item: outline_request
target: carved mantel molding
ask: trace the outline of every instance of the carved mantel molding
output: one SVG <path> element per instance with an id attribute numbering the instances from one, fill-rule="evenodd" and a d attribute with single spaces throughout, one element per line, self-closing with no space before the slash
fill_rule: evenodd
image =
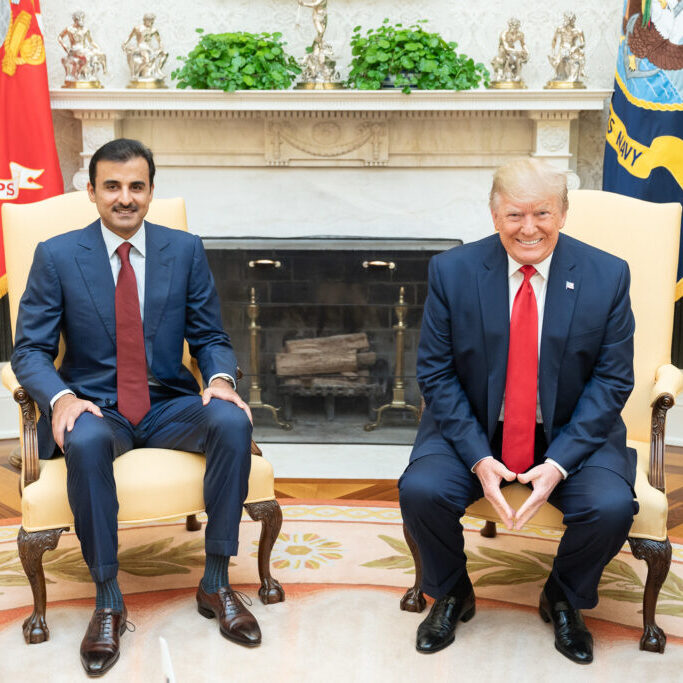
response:
<path id="1" fill-rule="evenodd" d="M 440 91 L 414 91 L 409 96 L 397 91 L 247 91 L 228 94 L 219 91 L 51 90 L 52 109 L 71 111 L 82 124 L 81 166 L 73 180 L 75 188 L 84 190 L 87 179 L 87 167 L 93 152 L 104 142 L 120 135 L 140 138 L 153 145 L 158 165 L 194 167 L 334 167 L 461 168 L 494 167 L 514 156 L 529 154 L 549 159 L 560 168 L 570 171 L 570 185 L 579 186 L 576 174 L 577 123 L 580 112 L 602 110 L 611 90 L 556 91 L 528 90 L 513 92 L 482 90 L 460 92 Z"/>

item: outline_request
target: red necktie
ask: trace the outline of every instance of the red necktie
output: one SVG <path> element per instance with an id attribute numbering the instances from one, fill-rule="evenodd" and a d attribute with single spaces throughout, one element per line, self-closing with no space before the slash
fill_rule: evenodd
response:
<path id="1" fill-rule="evenodd" d="M 138 424 L 150 409 L 150 403 L 143 329 L 135 273 L 130 263 L 129 254 L 132 245 L 128 242 L 124 242 L 116 249 L 121 261 L 121 266 L 115 292 L 117 369 L 117 389 L 118 411 L 134 425 Z"/>
<path id="2" fill-rule="evenodd" d="M 515 297 L 510 320 L 509 350 L 505 391 L 505 400 L 502 451 L 502 460 L 508 469 L 516 473 L 524 472 L 534 464 L 534 439 L 535 435 L 538 373 L 538 315 L 536 298 L 529 279 L 537 272 L 532 265 L 521 266 L 524 279 Z"/>

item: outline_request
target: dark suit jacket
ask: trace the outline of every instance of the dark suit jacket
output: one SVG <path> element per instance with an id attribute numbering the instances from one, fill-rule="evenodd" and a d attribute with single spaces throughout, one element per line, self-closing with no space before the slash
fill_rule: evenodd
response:
<path id="1" fill-rule="evenodd" d="M 560 233 L 551 263 L 547 285 L 539 364 L 539 394 L 545 434 L 548 444 L 547 455 L 571 473 L 588 464 L 608 468 L 634 484 L 636 452 L 626 447 L 626 429 L 620 414 L 633 386 L 633 344 L 634 322 L 629 296 L 630 273 L 626 262 Z M 471 468 L 478 460 L 491 453 L 489 445 L 497 425 L 505 388 L 509 332 L 508 261 L 498 234 L 435 256 L 430 262 L 429 285 L 418 352 L 417 377 L 426 405 L 410 461 L 435 452 L 457 455 Z"/>
<path id="2" fill-rule="evenodd" d="M 50 398 L 66 388 L 102 407 L 113 407 L 117 402 L 116 368 L 115 284 L 98 221 L 85 228 L 60 235 L 38 244 L 18 315 L 12 366 L 19 381 L 37 402 L 42 413 L 39 425 L 39 451 L 42 458 L 52 457 L 54 450 L 50 421 Z M 187 339 L 191 354 L 196 358 L 205 383 L 214 374 L 221 372 L 236 376 L 236 361 L 229 339 L 222 326 L 219 301 L 201 240 L 197 236 L 146 222 L 144 333 L 147 363 L 157 381 L 177 394 L 197 394 L 199 388 L 193 376 L 182 364 L 183 340 Z M 60 331 L 64 335 L 66 350 L 59 371 L 53 365 L 58 352 Z"/>

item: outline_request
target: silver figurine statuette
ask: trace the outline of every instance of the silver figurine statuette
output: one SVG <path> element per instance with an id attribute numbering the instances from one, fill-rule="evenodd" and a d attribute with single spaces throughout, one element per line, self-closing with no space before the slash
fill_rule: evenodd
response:
<path id="1" fill-rule="evenodd" d="M 585 76 L 585 38 L 583 32 L 576 28 L 576 15 L 568 11 L 564 16 L 562 25 L 556 29 L 552 42 L 551 53 L 548 58 L 550 63 L 554 70 L 554 77 L 545 85 L 546 89 L 578 89 L 586 87 L 582 81 Z"/>
<path id="2" fill-rule="evenodd" d="M 106 56 L 94 41 L 88 28 L 85 27 L 85 16 L 83 11 L 77 11 L 72 15 L 73 25 L 66 28 L 60 33 L 57 40 L 66 54 L 62 59 L 66 74 L 63 88 L 102 88 L 98 77 L 107 73 Z"/>
<path id="3" fill-rule="evenodd" d="M 154 26 L 156 16 L 152 13 L 146 13 L 141 25 L 133 27 L 127 39 L 121 46 L 126 55 L 131 77 L 128 88 L 167 88 L 162 70 L 168 58 L 168 52 L 164 51 L 159 32 Z"/>
<path id="4" fill-rule="evenodd" d="M 300 60 L 303 70 L 301 80 L 295 87 L 305 89 L 334 89 L 343 87 L 339 74 L 336 69 L 336 63 L 333 59 L 333 51 L 331 45 L 324 40 L 324 36 L 327 26 L 327 0 L 298 0 L 297 26 L 299 25 L 301 8 L 305 7 L 313 9 L 313 21 L 316 32 L 316 36 L 308 54 Z"/>
<path id="5" fill-rule="evenodd" d="M 498 52 L 491 62 L 493 73 L 493 78 L 489 88 L 516 89 L 527 88 L 521 77 L 521 67 L 529 60 L 529 54 L 525 42 L 525 38 L 520 28 L 520 21 L 514 17 L 509 19 L 507 28 L 500 33 L 498 45 Z"/>

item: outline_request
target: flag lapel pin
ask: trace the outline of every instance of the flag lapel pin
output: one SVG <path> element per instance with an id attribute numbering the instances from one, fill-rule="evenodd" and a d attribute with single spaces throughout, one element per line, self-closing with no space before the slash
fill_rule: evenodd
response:
<path id="1" fill-rule="evenodd" d="M 574 282 L 568 281 L 566 281 L 566 289 L 569 290 L 574 290 Z"/>

